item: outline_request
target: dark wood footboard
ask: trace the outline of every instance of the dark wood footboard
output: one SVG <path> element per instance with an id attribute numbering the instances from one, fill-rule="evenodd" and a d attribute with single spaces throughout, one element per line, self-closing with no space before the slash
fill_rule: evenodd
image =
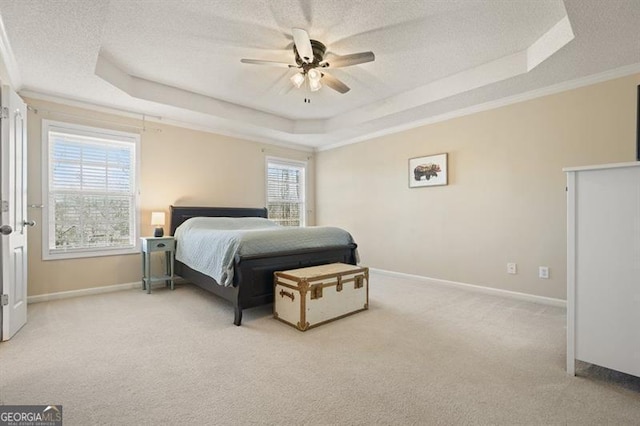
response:
<path id="1" fill-rule="evenodd" d="M 176 262 L 176 273 L 188 281 L 229 301 L 233 304 L 235 313 L 234 318 L 234 324 L 240 326 L 242 319 L 242 310 L 272 303 L 274 299 L 273 272 L 338 262 L 356 265 L 356 243 L 347 246 L 343 246 L 309 249 L 245 257 L 237 257 L 235 260 L 233 286 L 226 287 L 218 284 L 214 279 L 190 268 L 180 262 Z"/>

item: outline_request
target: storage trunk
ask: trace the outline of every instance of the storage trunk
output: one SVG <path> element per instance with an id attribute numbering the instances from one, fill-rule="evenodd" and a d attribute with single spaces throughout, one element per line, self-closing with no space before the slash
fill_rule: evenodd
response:
<path id="1" fill-rule="evenodd" d="M 302 331 L 357 312 L 368 309 L 368 291 L 369 277 L 368 268 L 339 263 L 335 263 L 274 273 L 275 298 L 274 309 L 274 317 L 297 328 Z"/>

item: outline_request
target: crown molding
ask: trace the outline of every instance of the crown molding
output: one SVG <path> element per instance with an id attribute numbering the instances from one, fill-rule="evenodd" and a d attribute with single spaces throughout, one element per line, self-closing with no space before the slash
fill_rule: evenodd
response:
<path id="1" fill-rule="evenodd" d="M 599 83 L 635 74 L 640 72 L 640 63 L 636 63 L 627 66 L 545 87 L 520 94 L 507 97 L 434 116 L 366 133 L 362 135 L 324 146 L 314 147 L 287 142 L 275 137 L 267 137 L 256 135 L 248 135 L 244 133 L 223 129 L 218 125 L 205 125 L 151 115 L 138 111 L 127 111 L 115 108 L 98 105 L 84 101 L 66 98 L 33 90 L 24 90 L 20 91 L 21 96 L 27 97 L 124 117 L 134 118 L 140 120 L 144 116 L 147 121 L 159 123 L 261 143 L 306 152 L 318 152 L 330 150 L 419 127 L 498 108 Z"/>
<path id="2" fill-rule="evenodd" d="M 419 127 L 498 108 L 530 100 L 599 83 L 640 73 L 640 62 L 600 73 L 575 79 L 542 88 L 464 108 L 438 115 L 390 127 L 332 144 L 316 148 L 317 152 L 330 150 L 345 146 L 404 131 Z"/>
<path id="3" fill-rule="evenodd" d="M 177 127 L 230 137 L 243 140 L 309 153 L 315 152 L 314 147 L 287 142 L 276 138 L 265 137 L 258 135 L 249 135 L 245 133 L 224 129 L 219 125 L 206 125 L 158 116 L 139 111 L 130 111 L 96 104 L 82 100 L 73 99 L 26 88 L 19 92 L 20 96 L 36 100 L 44 101 L 106 114 L 122 117 L 130 118 Z"/>

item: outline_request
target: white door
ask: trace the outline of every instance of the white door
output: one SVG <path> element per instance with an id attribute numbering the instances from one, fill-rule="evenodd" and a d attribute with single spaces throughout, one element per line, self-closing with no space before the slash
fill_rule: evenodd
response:
<path id="1" fill-rule="evenodd" d="M 26 217 L 26 185 L 27 181 L 26 168 L 27 157 L 26 132 L 26 105 L 18 95 L 8 86 L 2 86 L 0 93 L 2 106 L 1 127 L 0 174 L 2 179 L 0 196 L 1 204 L 0 243 L 1 250 L 2 318 L 2 333 L 1 340 L 8 340 L 27 322 L 27 226 L 33 226 L 35 222 L 29 222 Z"/>

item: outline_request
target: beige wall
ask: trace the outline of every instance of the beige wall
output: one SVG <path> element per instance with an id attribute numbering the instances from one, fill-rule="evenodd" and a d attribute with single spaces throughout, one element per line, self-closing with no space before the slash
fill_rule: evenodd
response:
<path id="1" fill-rule="evenodd" d="M 309 161 L 308 197 L 309 223 L 341 226 L 350 231 L 358 241 L 362 264 L 382 269 L 557 298 L 565 298 L 565 179 L 562 167 L 635 160 L 636 96 L 640 74 L 402 132 L 316 154 L 314 170 L 313 154 L 223 136 L 150 122 L 141 137 L 141 235 L 151 235 L 150 211 L 166 210 L 169 205 L 265 206 L 264 160 L 267 155 Z M 29 233 L 29 296 L 139 281 L 140 262 L 139 255 L 115 256 L 67 260 L 42 261 L 40 226 Z M 140 127 L 141 121 L 26 98 L 27 103 L 39 110 L 28 115 L 29 159 L 29 204 L 41 204 L 41 118 L 131 131 L 135 129 L 94 120 L 100 120 Z M 410 157 L 449 152 L 449 186 L 408 189 L 407 164 Z M 551 280 L 537 279 L 537 266 L 551 267 Z M 518 262 L 518 275 L 506 275 L 506 262 Z M 30 216 L 41 223 L 41 210 L 29 209 Z"/>
<path id="2" fill-rule="evenodd" d="M 352 145 L 318 153 L 316 157 L 316 219 L 318 224 L 343 226 L 353 234 L 359 246 L 362 264 L 375 268 L 561 299 L 566 297 L 566 216 L 564 167 L 605 163 L 635 161 L 637 86 L 640 82 L 640 75 L 627 77 L 418 128 Z M 447 152 L 449 156 L 449 186 L 408 189 L 408 158 Z M 551 279 L 537 279 L 538 266 L 550 266 Z M 517 262 L 518 275 L 506 275 L 506 262 Z"/>
<path id="3" fill-rule="evenodd" d="M 141 235 L 152 235 L 153 228 L 150 224 L 150 211 L 166 211 L 168 221 L 169 205 L 261 207 L 265 206 L 265 156 L 271 156 L 308 161 L 307 197 L 308 223 L 314 224 L 314 162 L 312 153 L 277 147 L 219 135 L 151 122 L 146 122 L 147 131 L 141 133 Z M 38 226 L 29 233 L 29 249 L 28 292 L 29 296 L 140 281 L 140 255 L 112 256 L 67 260 L 42 261 L 42 228 Z M 28 204 L 42 203 L 41 180 L 41 119 L 48 119 L 126 131 L 141 132 L 130 126 L 141 126 L 140 120 L 114 116 L 32 99 L 25 99 L 28 104 L 37 109 L 37 113 L 30 111 L 28 117 L 29 170 L 28 179 Z M 42 210 L 30 208 L 29 216 L 41 224 Z"/>

